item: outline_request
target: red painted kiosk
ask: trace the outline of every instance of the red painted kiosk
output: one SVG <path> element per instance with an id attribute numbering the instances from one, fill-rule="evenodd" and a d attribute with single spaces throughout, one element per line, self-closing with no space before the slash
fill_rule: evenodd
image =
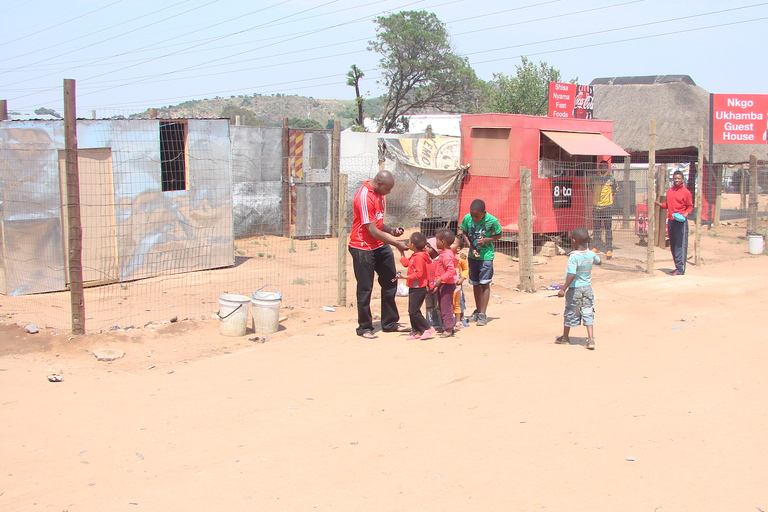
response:
<path id="1" fill-rule="evenodd" d="M 628 156 L 627 152 L 611 141 L 613 122 L 589 119 L 568 119 L 509 114 L 473 114 L 461 116 L 462 163 L 470 166 L 461 187 L 459 201 L 459 222 L 468 211 L 473 199 L 484 199 L 487 212 L 498 218 L 503 230 L 503 239 L 516 240 L 518 230 L 518 210 L 520 202 L 520 167 L 524 166 L 532 170 L 533 234 L 562 234 L 580 226 L 588 227 L 592 204 L 589 188 L 589 179 L 595 173 L 599 160 Z"/>

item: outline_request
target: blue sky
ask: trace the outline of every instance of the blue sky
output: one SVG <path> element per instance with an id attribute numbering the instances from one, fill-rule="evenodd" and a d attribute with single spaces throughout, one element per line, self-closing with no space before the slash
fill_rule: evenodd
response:
<path id="1" fill-rule="evenodd" d="M 78 116 L 95 109 L 99 117 L 176 104 L 187 100 L 246 94 L 296 94 L 321 98 L 353 99 L 353 89 L 345 85 L 345 74 L 353 62 L 366 72 L 361 87 L 371 97 L 383 92 L 376 81 L 379 56 L 366 50 L 368 40 L 375 38 L 374 16 L 402 10 L 424 10 L 435 13 L 447 26 L 456 52 L 466 56 L 480 77 L 489 81 L 494 73 L 513 74 L 522 54 L 560 69 L 565 80 L 577 77 L 583 85 L 598 77 L 670 74 L 688 74 L 700 86 L 712 93 L 768 94 L 768 73 L 764 61 L 768 20 L 768 1 L 576 0 L 383 0 L 377 1 L 309 0 L 73 0 L 67 1 L 5 0 L 0 6 L 4 29 L 0 37 L 0 99 L 7 99 L 9 111 L 30 111 L 42 106 L 62 111 L 62 83 L 65 78 L 77 80 Z"/>

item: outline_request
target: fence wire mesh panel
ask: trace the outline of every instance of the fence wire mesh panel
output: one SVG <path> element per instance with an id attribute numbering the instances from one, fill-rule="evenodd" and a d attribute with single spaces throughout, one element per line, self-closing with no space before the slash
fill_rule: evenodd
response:
<path id="1" fill-rule="evenodd" d="M 336 301 L 337 240 L 329 238 L 330 199 L 326 184 L 291 179 L 288 202 L 294 207 L 284 219 L 281 139 L 267 132 L 257 160 L 244 149 L 233 147 L 227 120 L 78 120 L 78 159 L 83 253 L 82 258 L 86 333 L 111 328 L 137 327 L 177 319 L 206 319 L 219 309 L 218 297 L 225 293 L 249 296 L 266 285 L 273 285 L 282 295 L 282 307 L 331 305 Z M 37 326 L 68 330 L 71 326 L 68 274 L 67 220 L 62 122 L 2 123 L 0 162 L 2 202 L 2 274 L 3 312 L 8 322 L 34 322 Z M 250 223 L 233 221 L 233 202 L 264 214 Z M 312 215 L 320 219 L 321 235 L 306 232 L 303 238 L 291 237 L 303 216 L 313 230 Z M 324 160 L 315 156 L 305 162 L 305 176 L 323 174 L 310 163 Z M 271 167 L 263 163 L 263 156 L 279 161 Z M 324 148 L 316 136 L 312 148 Z M 283 237 L 286 219 L 291 225 Z M 302 185 L 313 193 L 302 193 Z M 250 180 L 251 188 L 241 186 Z"/>
<path id="2" fill-rule="evenodd" d="M 330 170 L 330 134 L 321 131 L 302 133 L 291 130 L 285 149 L 283 129 L 233 126 L 221 119 L 82 119 L 77 121 L 85 324 L 86 332 L 159 323 L 173 319 L 209 319 L 218 309 L 221 294 L 248 295 L 271 284 L 282 295 L 281 306 L 313 308 L 340 305 L 339 267 L 346 265 L 346 307 L 354 303 L 355 281 L 346 241 L 352 221 L 352 198 L 365 180 L 372 179 L 382 166 L 376 153 L 340 158 L 339 169 L 347 178 L 337 217 L 333 175 Z M 504 239 L 497 244 L 504 264 L 516 265 L 521 165 L 531 169 L 532 227 L 535 255 L 552 257 L 570 250 L 569 231 L 586 226 L 592 237 L 591 246 L 612 257 L 604 267 L 618 272 L 644 272 L 646 263 L 648 162 L 638 158 L 628 162 L 614 158 L 608 180 L 599 174 L 594 157 L 588 161 L 517 161 L 474 158 L 467 175 L 438 197 L 426 192 L 420 180 L 386 159 L 382 165 L 394 173 L 396 185 L 387 198 L 386 224 L 430 233 L 442 225 L 455 230 L 474 199 L 483 199 L 487 212 L 500 219 Z M 0 123 L 0 291 L 4 296 L 0 310 L 5 321 L 69 330 L 71 326 L 67 204 L 63 121 L 13 121 Z M 751 177 L 744 167 L 720 166 L 719 172 L 706 174 L 706 179 L 721 179 L 720 220 L 745 219 L 750 210 Z M 660 155 L 655 162 L 661 190 L 666 190 L 674 170 L 682 170 L 690 189 L 695 193 L 696 158 L 686 155 Z M 758 161 L 756 231 L 766 233 L 768 165 Z M 334 237 L 338 230 L 345 234 L 343 241 Z M 600 204 L 609 191 L 610 204 Z"/>
<path id="3" fill-rule="evenodd" d="M 611 255 L 604 268 L 627 272 L 643 272 L 647 257 L 646 234 L 643 223 L 647 189 L 648 165 L 625 168 L 624 162 L 614 162 L 606 176 L 601 176 L 595 162 L 565 162 L 549 160 L 530 161 L 493 160 L 475 158 L 462 188 L 459 210 L 462 216 L 468 212 L 473 199 L 483 199 L 487 212 L 499 219 L 502 229 L 501 251 L 517 256 L 517 234 L 519 230 L 520 180 L 520 167 L 531 168 L 532 228 L 534 240 L 534 254 L 543 257 L 566 253 L 571 250 L 570 232 L 577 227 L 586 227 L 591 235 L 590 247 L 599 250 L 603 256 Z"/>

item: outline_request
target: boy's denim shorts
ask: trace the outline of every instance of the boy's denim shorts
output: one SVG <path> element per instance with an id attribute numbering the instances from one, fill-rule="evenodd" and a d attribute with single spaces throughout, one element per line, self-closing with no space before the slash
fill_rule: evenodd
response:
<path id="1" fill-rule="evenodd" d="M 493 260 L 480 260 L 469 258 L 468 263 L 469 270 L 467 282 L 468 281 L 470 285 L 479 285 L 491 283 L 493 275 Z"/>
<path id="2" fill-rule="evenodd" d="M 582 287 L 569 288 L 565 293 L 566 303 L 564 313 L 564 326 L 569 327 L 576 327 L 582 324 L 586 326 L 590 326 L 594 324 L 594 295 L 591 286 L 580 286 Z"/>

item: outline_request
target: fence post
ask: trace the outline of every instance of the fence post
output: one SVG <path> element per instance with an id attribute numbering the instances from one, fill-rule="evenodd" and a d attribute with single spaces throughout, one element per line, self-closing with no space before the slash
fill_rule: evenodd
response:
<path id="1" fill-rule="evenodd" d="M 82 268 L 82 232 L 80 210 L 80 199 L 76 118 L 75 81 L 71 79 L 64 79 L 64 115 L 65 149 L 66 159 L 65 166 L 67 198 L 68 240 L 68 267 L 70 290 L 71 314 L 71 324 L 73 334 L 85 334 L 85 315 Z"/>
<path id="2" fill-rule="evenodd" d="M 3 121 L 8 119 L 7 108 L 7 100 L 0 100 L 0 121 Z"/>
<path id="3" fill-rule="evenodd" d="M 288 118 L 284 118 L 282 129 L 282 228 L 282 237 L 290 237 L 291 219 L 290 213 L 291 207 L 291 192 L 290 181 L 289 158 L 289 137 L 290 135 L 288 123 Z"/>
<path id="4" fill-rule="evenodd" d="M 647 273 L 652 276 L 654 271 L 655 257 L 656 223 L 656 214 L 657 208 L 655 204 L 656 200 L 655 165 L 656 124 L 656 119 L 651 119 L 650 124 L 649 155 L 648 172 L 648 186 L 647 211 L 648 215 L 647 252 Z"/>
<path id="5" fill-rule="evenodd" d="M 636 197 L 630 197 L 630 182 L 631 160 L 631 156 L 626 156 L 624 159 L 624 173 L 623 182 L 624 186 L 623 201 L 624 199 L 623 216 L 622 229 L 630 229 L 629 221 L 631 214 L 631 203 L 636 202 Z"/>
<path id="6" fill-rule="evenodd" d="M 337 119 L 334 124 L 331 136 L 331 196 L 330 200 L 331 206 L 331 236 L 339 236 L 339 206 L 340 202 L 339 189 L 340 157 L 340 123 Z"/>
<path id="7" fill-rule="evenodd" d="M 532 197 L 531 170 L 524 166 L 520 166 L 520 204 L 518 216 L 518 247 L 520 266 L 520 291 L 534 292 L 533 263 L 533 240 L 532 217 Z"/>
<path id="8" fill-rule="evenodd" d="M 748 230 L 753 231 L 757 231 L 758 209 L 758 177 L 757 156 L 753 154 L 754 155 L 750 155 L 749 164 L 750 189 L 749 200 L 749 207 Z"/>
<path id="9" fill-rule="evenodd" d="M 695 254 L 695 264 L 697 267 L 703 263 L 701 256 L 701 249 L 700 249 L 702 229 L 701 223 L 702 219 L 702 199 L 703 193 L 702 189 L 704 184 L 703 178 L 704 160 L 704 135 L 703 128 L 700 128 L 699 136 L 698 157 L 698 165 L 696 179 L 696 194 L 695 201 L 696 211 Z"/>
<path id="10" fill-rule="evenodd" d="M 710 163 L 713 167 L 713 171 L 715 176 L 715 208 L 713 222 L 714 229 L 716 229 L 720 226 L 722 202 L 722 182 L 724 166 L 722 164 L 718 165 L 714 165 Z"/>
<path id="11" fill-rule="evenodd" d="M 339 174 L 338 179 L 338 204 L 337 208 L 338 214 L 337 266 L 337 279 L 338 285 L 337 306 L 345 307 L 347 303 L 346 287 L 347 277 L 347 236 L 348 232 L 347 219 L 347 198 L 348 176 L 345 174 Z"/>
<path id="12" fill-rule="evenodd" d="M 659 202 L 666 202 L 667 198 L 666 193 L 669 186 L 669 178 L 668 169 L 664 165 L 664 170 L 658 169 L 656 173 L 656 195 Z M 655 243 L 656 247 L 665 248 L 666 244 L 667 224 L 667 219 L 666 210 L 659 209 L 657 220 L 656 238 Z"/>

